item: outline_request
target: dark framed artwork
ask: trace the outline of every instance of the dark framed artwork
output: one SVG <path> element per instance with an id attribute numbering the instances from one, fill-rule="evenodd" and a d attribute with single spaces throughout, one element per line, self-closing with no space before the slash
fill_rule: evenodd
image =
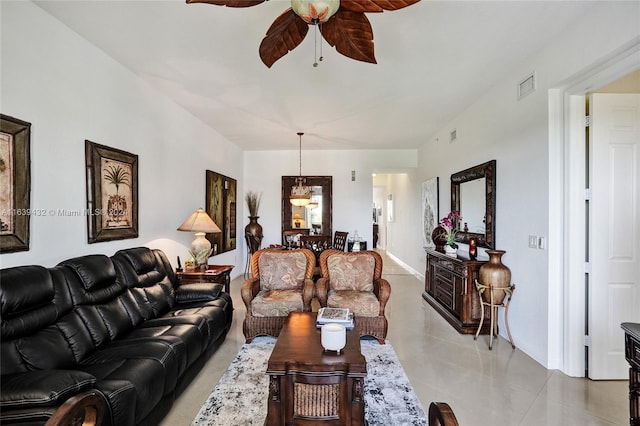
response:
<path id="1" fill-rule="evenodd" d="M 435 177 L 433 178 L 422 182 L 422 227 L 423 247 L 435 247 L 431 236 L 434 229 L 439 223 L 439 177 Z"/>
<path id="2" fill-rule="evenodd" d="M 221 233 L 207 234 L 206 237 L 211 243 L 213 248 L 212 255 L 215 255 L 236 249 L 236 230 L 237 180 L 206 169 L 206 210 L 209 215 L 222 231 Z"/>
<path id="3" fill-rule="evenodd" d="M 30 208 L 30 123 L 0 113 L 0 253 L 5 253 L 29 250 L 29 233 L 30 217 L 33 213 Z"/>
<path id="4" fill-rule="evenodd" d="M 138 238 L 138 155 L 102 145 L 86 140 L 85 145 L 86 175 L 88 243 L 134 238 Z"/>

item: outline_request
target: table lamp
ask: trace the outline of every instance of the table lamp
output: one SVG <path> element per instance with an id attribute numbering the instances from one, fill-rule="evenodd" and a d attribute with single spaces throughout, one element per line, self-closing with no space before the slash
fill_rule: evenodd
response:
<path id="1" fill-rule="evenodd" d="M 190 253 L 196 262 L 196 266 L 200 266 L 208 263 L 208 258 L 211 253 L 211 242 L 205 238 L 205 233 L 217 233 L 222 232 L 221 230 L 206 212 L 201 208 L 199 208 L 186 219 L 183 224 L 178 227 L 177 230 L 195 233 L 195 238 L 191 244 L 191 248 Z"/>
<path id="2" fill-rule="evenodd" d="M 294 216 L 294 224 L 296 228 L 300 228 L 301 224 L 301 221 L 302 217 L 299 213 L 295 213 Z"/>

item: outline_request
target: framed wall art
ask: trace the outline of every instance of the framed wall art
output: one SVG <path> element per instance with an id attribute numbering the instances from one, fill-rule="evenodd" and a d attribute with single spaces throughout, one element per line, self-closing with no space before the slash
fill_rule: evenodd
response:
<path id="1" fill-rule="evenodd" d="M 85 145 L 87 208 L 88 242 L 92 243 L 115 240 L 134 238 L 138 238 L 138 156 L 121 150 L 102 145 L 86 140 Z"/>
<path id="2" fill-rule="evenodd" d="M 422 213 L 422 227 L 423 247 L 434 247 L 434 246 L 431 236 L 434 229 L 438 224 L 439 220 L 439 179 L 437 176 L 422 183 L 421 187 Z"/>
<path id="3" fill-rule="evenodd" d="M 206 237 L 211 243 L 213 248 L 212 255 L 219 254 L 236 249 L 236 216 L 237 194 L 237 180 L 212 171 L 206 170 L 206 206 L 205 210 L 222 231 L 221 233 L 207 234 Z"/>
<path id="4" fill-rule="evenodd" d="M 0 253 L 5 253 L 29 250 L 29 229 L 31 212 L 30 203 L 30 123 L 0 113 Z"/>

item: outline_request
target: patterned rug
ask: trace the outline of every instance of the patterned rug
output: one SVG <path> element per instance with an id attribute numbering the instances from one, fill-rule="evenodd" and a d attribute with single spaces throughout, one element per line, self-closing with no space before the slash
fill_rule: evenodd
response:
<path id="1" fill-rule="evenodd" d="M 265 374 L 268 360 L 275 343 L 276 339 L 268 337 L 258 337 L 250 344 L 244 344 L 193 421 L 191 426 L 214 425 L 231 425 L 235 426 L 254 425 L 263 425 L 266 414 L 268 390 L 268 376 Z M 427 425 L 427 417 L 390 343 L 383 345 L 374 340 L 361 340 L 361 350 L 367 361 L 367 376 L 365 380 L 365 417 L 369 425 L 391 426 L 396 425 Z"/>

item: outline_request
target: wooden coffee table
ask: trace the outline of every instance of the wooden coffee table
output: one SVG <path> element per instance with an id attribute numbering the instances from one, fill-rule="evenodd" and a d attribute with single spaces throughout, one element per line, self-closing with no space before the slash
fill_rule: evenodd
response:
<path id="1" fill-rule="evenodd" d="M 360 339 L 358 330 L 347 331 L 346 347 L 339 355 L 334 352 L 325 352 L 321 345 L 320 330 L 316 326 L 316 313 L 301 312 L 290 314 L 280 333 L 268 363 L 267 373 L 270 377 L 268 404 L 268 413 L 264 425 L 364 425 L 364 379 L 366 375 L 366 360 L 360 351 Z"/>

